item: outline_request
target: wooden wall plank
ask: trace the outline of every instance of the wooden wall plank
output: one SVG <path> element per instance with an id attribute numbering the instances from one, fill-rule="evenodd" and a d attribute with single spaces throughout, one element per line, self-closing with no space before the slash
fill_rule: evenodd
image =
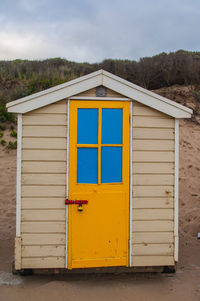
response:
<path id="1" fill-rule="evenodd" d="M 174 152 L 170 151 L 164 152 L 166 151 L 155 151 L 157 152 L 149 151 L 133 151 L 133 162 L 169 162 L 174 162 Z"/>
<path id="2" fill-rule="evenodd" d="M 164 162 L 165 163 L 147 162 L 133 162 L 133 175 L 136 174 L 174 174 L 174 163 L 170 163 Z"/>
<path id="3" fill-rule="evenodd" d="M 96 88 L 94 88 L 83 92 L 76 95 L 74 96 L 83 97 L 96 97 Z M 125 96 L 118 93 L 112 90 L 107 88 L 107 97 L 125 97 Z"/>
<path id="4" fill-rule="evenodd" d="M 32 137 L 30 138 L 25 138 L 25 136 L 22 140 L 22 148 L 25 149 L 61 149 L 66 150 L 67 140 L 67 138 L 41 138 L 37 137 L 37 138 Z"/>
<path id="5" fill-rule="evenodd" d="M 51 197 L 55 198 L 56 197 L 65 197 L 66 193 L 66 187 L 64 186 L 22 186 L 22 197 Z"/>
<path id="6" fill-rule="evenodd" d="M 81 97 L 96 97 L 96 88 L 94 88 L 84 91 L 83 92 L 76 95 L 74 96 Z"/>
<path id="7" fill-rule="evenodd" d="M 126 97 L 124 95 L 120 94 L 113 90 L 109 89 L 107 89 L 107 97 L 116 97 L 120 98 L 123 97 L 121 98 Z"/>
<path id="8" fill-rule="evenodd" d="M 133 219 L 132 227 L 132 231 L 135 232 L 170 232 L 174 230 L 174 222 L 172 221 L 164 221 L 166 220 L 161 221 L 157 220 L 159 221 L 134 221 Z"/>
<path id="9" fill-rule="evenodd" d="M 165 114 L 161 112 L 151 108 L 147 106 L 145 106 L 136 102 L 134 102 L 133 109 L 133 116 L 152 116 L 159 117 L 168 118 Z"/>
<path id="10" fill-rule="evenodd" d="M 153 185 L 164 185 L 162 186 L 169 185 L 173 185 L 174 183 L 174 175 L 165 175 L 161 174 L 155 175 L 146 175 L 144 174 L 140 175 L 136 174 L 138 175 L 133 175 L 133 185 Z"/>
<path id="11" fill-rule="evenodd" d="M 174 241 L 174 237 L 173 232 L 134 232 L 132 238 L 132 243 L 135 244 L 164 244 L 162 243 L 168 244 L 170 243 L 171 245 Z"/>
<path id="12" fill-rule="evenodd" d="M 22 229 L 22 233 L 34 233 L 32 234 L 40 233 L 65 233 L 66 229 L 66 221 L 56 221 L 50 222 L 44 221 L 40 222 L 36 221 L 33 222 L 29 221 L 23 221 L 21 225 Z"/>
<path id="13" fill-rule="evenodd" d="M 142 266 L 169 266 L 174 265 L 174 257 L 172 256 L 132 256 L 132 262 L 133 266 Z"/>
<path id="14" fill-rule="evenodd" d="M 64 174 L 22 174 L 22 184 L 31 185 L 66 185 L 66 175 Z"/>
<path id="15" fill-rule="evenodd" d="M 133 133 L 133 138 L 136 139 L 154 139 L 159 140 L 157 139 L 165 140 L 163 139 L 172 140 L 174 139 L 174 129 L 170 129 L 162 128 L 164 129 L 156 128 L 135 128 L 134 126 Z"/>
<path id="16" fill-rule="evenodd" d="M 67 127 L 65 126 L 23 126 L 22 131 L 23 138 L 24 137 L 61 137 L 66 138 L 67 136 Z"/>
<path id="17" fill-rule="evenodd" d="M 40 245 L 42 246 L 22 246 L 22 258 L 24 258 L 29 257 L 27 258 L 34 257 L 52 257 L 50 256 L 57 257 L 64 257 L 65 255 L 65 246 L 61 245 L 62 246 L 58 245 L 44 246 Z"/>
<path id="18" fill-rule="evenodd" d="M 136 255 L 143 256 L 143 255 L 150 256 L 148 255 L 153 256 L 151 255 L 158 256 L 166 256 L 173 255 L 174 247 L 173 249 L 173 244 L 134 244 L 132 249 L 133 251 L 133 255 L 134 255 L 138 256 Z"/>
<path id="19" fill-rule="evenodd" d="M 172 209 L 148 209 L 144 208 L 146 209 L 133 209 L 132 212 L 132 216 L 134 221 L 141 220 L 145 221 L 150 220 L 173 220 L 174 216 L 174 210 Z"/>
<path id="20" fill-rule="evenodd" d="M 174 125 L 175 123 L 173 118 L 164 118 L 154 117 L 148 116 L 148 118 L 145 116 L 134 116 L 133 120 L 134 124 L 134 127 L 147 128 L 167 128 L 174 129 Z"/>
<path id="21" fill-rule="evenodd" d="M 66 217 L 66 213 L 65 210 L 54 209 L 52 210 L 29 210 L 23 209 L 21 215 L 21 216 L 22 221 L 65 221 Z"/>
<path id="22" fill-rule="evenodd" d="M 133 208 L 140 209 L 148 209 L 155 208 L 153 209 L 166 208 L 174 208 L 174 200 L 171 196 L 171 198 L 167 197 L 162 197 L 164 198 L 133 198 Z"/>
<path id="23" fill-rule="evenodd" d="M 61 101 L 45 106 L 35 110 L 28 113 L 26 113 L 26 116 L 32 115 L 32 113 L 37 114 L 67 114 L 67 100 L 61 100 Z"/>
<path id="24" fill-rule="evenodd" d="M 26 234 L 22 233 L 22 245 L 65 245 L 65 237 L 66 237 L 65 233 L 59 233 L 51 234 L 53 233 L 33 234 L 29 234 L 31 233 Z"/>
<path id="25" fill-rule="evenodd" d="M 44 268 L 65 268 L 65 257 L 43 257 L 39 258 L 35 257 L 37 258 L 22 258 L 22 268 L 31 268 L 29 269 L 35 268 L 39 268 L 37 269 Z"/>
<path id="26" fill-rule="evenodd" d="M 40 162 L 34 161 L 36 162 L 30 161 L 22 161 L 22 173 L 53 173 L 51 174 L 58 173 L 66 173 L 66 163 L 64 162 Z"/>
<path id="27" fill-rule="evenodd" d="M 142 139 L 140 140 L 134 139 L 133 150 L 140 151 L 174 151 L 174 141 L 172 140 L 148 140 Z"/>
<path id="28" fill-rule="evenodd" d="M 22 198 L 22 200 L 21 205 L 22 209 L 65 209 L 66 205 L 65 204 L 65 198 Z"/>
<path id="29" fill-rule="evenodd" d="M 169 197 L 173 197 L 174 193 L 174 191 L 173 186 L 134 186 L 133 189 L 133 197 Z"/>
<path id="30" fill-rule="evenodd" d="M 25 161 L 31 161 L 29 160 L 36 161 L 66 161 L 67 157 L 67 155 L 66 150 L 23 150 L 22 155 L 22 160 Z"/>
<path id="31" fill-rule="evenodd" d="M 40 126 L 47 125 L 62 125 L 66 126 L 67 124 L 67 114 L 51 114 L 50 116 L 47 114 L 36 114 L 35 115 L 34 110 L 32 114 L 27 116 L 26 114 L 24 115 L 23 116 L 23 124 L 24 126 L 29 125 L 42 125 Z"/>

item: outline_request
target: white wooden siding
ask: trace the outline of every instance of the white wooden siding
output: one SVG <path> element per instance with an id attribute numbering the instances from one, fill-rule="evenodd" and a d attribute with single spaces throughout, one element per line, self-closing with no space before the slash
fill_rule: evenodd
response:
<path id="1" fill-rule="evenodd" d="M 21 196 L 21 218 L 22 253 L 21 268 L 66 268 L 66 212 L 64 203 L 66 194 L 67 138 L 67 101 L 61 101 L 23 115 L 22 121 L 23 131 L 22 140 L 22 157 Z M 145 266 L 174 265 L 174 259 L 174 130 L 174 119 L 155 110 L 133 102 L 133 135 L 132 192 L 133 201 L 132 206 L 132 266 Z M 85 91 L 84 96 L 93 96 L 95 91 Z M 117 96 L 113 94 L 108 96 Z"/>
<path id="2" fill-rule="evenodd" d="M 65 252 L 66 214 L 65 210 L 66 182 L 67 139 L 67 101 L 65 100 L 33 111 L 23 115 L 22 122 L 23 131 L 22 142 L 22 153 L 21 200 L 21 216 L 22 248 L 21 252 L 22 256 L 21 264 L 23 268 L 65 268 Z"/>
<path id="3" fill-rule="evenodd" d="M 133 190 L 132 195 L 133 199 L 132 210 L 132 266 L 153 266 L 174 265 L 174 170 L 174 119 L 164 114 L 146 106 L 133 101 L 133 135 L 132 172 L 132 184 Z"/>

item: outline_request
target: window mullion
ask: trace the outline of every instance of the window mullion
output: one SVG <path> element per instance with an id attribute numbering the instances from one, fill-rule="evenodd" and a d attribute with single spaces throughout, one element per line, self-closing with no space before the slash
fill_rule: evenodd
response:
<path id="1" fill-rule="evenodd" d="M 102 133 L 102 108 L 99 108 L 99 112 L 98 129 L 98 183 L 100 186 L 101 182 L 101 149 Z"/>

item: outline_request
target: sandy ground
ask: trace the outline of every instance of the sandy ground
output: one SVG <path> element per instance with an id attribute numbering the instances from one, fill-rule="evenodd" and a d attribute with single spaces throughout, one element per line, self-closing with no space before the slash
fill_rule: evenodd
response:
<path id="1" fill-rule="evenodd" d="M 176 274 L 154 274 L 144 273 L 138 274 L 76 275 L 55 276 L 37 275 L 26 277 L 15 276 L 11 274 L 11 264 L 13 256 L 13 244 L 15 233 L 15 183 L 16 161 L 16 151 L 5 152 L 1 146 L 0 151 L 0 256 L 0 301 L 21 300 L 49 300 L 71 300 L 75 301 L 88 300 L 135 300 L 155 300 L 200 300 L 200 241 L 196 237 L 200 229 L 200 133 L 199 126 L 187 121 L 181 121 L 180 130 L 180 224 L 179 230 L 180 234 L 179 262 Z"/>

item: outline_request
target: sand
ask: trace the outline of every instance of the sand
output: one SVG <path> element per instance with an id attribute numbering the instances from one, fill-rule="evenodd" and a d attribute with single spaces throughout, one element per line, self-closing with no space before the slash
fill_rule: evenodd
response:
<path id="1" fill-rule="evenodd" d="M 13 245 L 15 233 L 15 220 L 16 150 L 7 152 L 0 146 L 0 255 L 0 301 L 21 300 L 49 300 L 71 300 L 75 301 L 88 300 L 135 300 L 155 300 L 200 300 L 200 240 L 197 240 L 197 232 L 200 232 L 200 130 L 199 125 L 189 121 L 180 121 L 180 181 L 179 232 L 180 236 L 179 261 L 176 274 L 143 274 L 96 275 L 50 276 L 45 275 L 41 276 L 36 275 L 27 277 L 12 276 L 11 271 L 11 264 L 13 256 Z"/>

